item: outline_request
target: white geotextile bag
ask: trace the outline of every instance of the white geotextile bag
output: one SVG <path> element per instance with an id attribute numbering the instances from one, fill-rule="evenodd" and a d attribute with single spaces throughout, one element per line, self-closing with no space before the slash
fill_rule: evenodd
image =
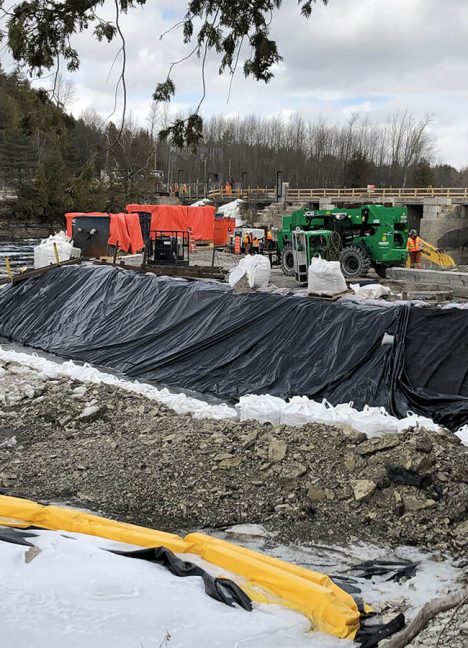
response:
<path id="1" fill-rule="evenodd" d="M 63 231 L 59 233 L 49 236 L 49 238 L 42 240 L 40 244 L 34 247 L 34 268 L 36 269 L 52 265 L 57 263 L 54 246 L 55 245 L 60 262 L 66 261 L 73 257 L 76 258 L 81 255 L 81 249 L 73 247 L 72 243 L 68 236 Z"/>
<path id="2" fill-rule="evenodd" d="M 398 431 L 402 431 L 406 430 L 410 428 L 422 429 L 423 428 L 430 431 L 439 431 L 441 426 L 437 424 L 431 419 L 426 417 L 420 416 L 410 411 L 409 411 L 404 419 L 398 420 Z"/>
<path id="3" fill-rule="evenodd" d="M 286 404 L 284 400 L 280 398 L 268 395 L 248 395 L 240 398 L 239 402 L 236 406 L 241 421 L 252 420 L 256 420 L 262 423 L 271 423 L 277 425 L 281 423 L 281 413 Z"/>
<path id="4" fill-rule="evenodd" d="M 231 287 L 232 288 L 236 285 L 241 278 L 246 274 L 246 270 L 242 268 L 240 264 L 236 266 L 230 271 L 230 272 L 228 280 Z"/>
<path id="5" fill-rule="evenodd" d="M 255 289 L 268 286 L 271 274 L 271 268 L 269 259 L 261 255 L 248 255 L 241 259 L 241 260 L 237 266 L 231 270 L 229 277 L 229 283 L 232 288 L 238 282 L 246 273 L 248 281 L 250 287 Z"/>
<path id="6" fill-rule="evenodd" d="M 332 424 L 340 422 L 337 417 L 335 408 L 324 399 L 321 403 L 311 400 L 305 396 L 297 396 L 291 398 L 289 402 L 283 408 L 281 415 L 281 423 L 286 425 L 297 426 L 303 425 L 309 423 L 313 423 Z"/>
<path id="7" fill-rule="evenodd" d="M 339 261 L 327 261 L 319 256 L 313 258 L 308 270 L 308 294 L 323 296 L 332 296 L 343 293 L 347 290 L 346 282 L 341 269 Z"/>
<path id="8" fill-rule="evenodd" d="M 357 430 L 364 433 L 369 437 L 379 436 L 385 434 L 398 432 L 398 420 L 386 412 L 385 408 L 381 407 L 375 407 L 365 406 L 362 411 L 354 410 L 351 405 L 338 405 L 336 408 L 344 418 L 346 417 L 346 423 L 350 425 Z"/>
<path id="9" fill-rule="evenodd" d="M 373 299 L 377 299 L 390 294 L 390 288 L 383 286 L 379 284 L 371 284 L 363 286 L 360 286 L 360 284 L 351 284 L 350 286 L 354 292 L 356 296 L 360 297 Z"/>
<path id="10" fill-rule="evenodd" d="M 468 425 L 464 425 L 463 427 L 459 428 L 457 432 L 455 434 L 461 441 L 463 445 L 468 446 Z"/>

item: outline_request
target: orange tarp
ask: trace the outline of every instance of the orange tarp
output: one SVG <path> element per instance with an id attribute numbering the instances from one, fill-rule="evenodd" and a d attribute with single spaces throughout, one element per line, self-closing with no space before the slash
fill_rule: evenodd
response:
<path id="1" fill-rule="evenodd" d="M 159 205 L 154 208 L 152 212 L 151 223 L 151 231 L 158 230 L 172 230 L 187 231 L 190 227 L 188 220 L 188 207 L 180 205 Z"/>
<path id="2" fill-rule="evenodd" d="M 139 215 L 136 213 L 125 214 L 126 218 L 127 229 L 130 237 L 130 252 L 134 254 L 144 248 L 144 243 L 140 224 Z"/>
<path id="3" fill-rule="evenodd" d="M 215 245 L 226 245 L 229 241 L 229 236 L 232 236 L 234 234 L 235 226 L 235 222 L 236 222 L 234 218 L 216 218 L 214 221 L 214 237 L 213 241 Z"/>
<path id="4" fill-rule="evenodd" d="M 151 213 L 151 230 L 177 230 L 184 231 L 191 230 L 192 238 L 198 241 L 213 241 L 214 233 L 214 220 L 215 208 L 211 206 L 196 207 L 179 205 L 154 205 L 128 204 L 125 210 L 134 212 Z"/>
<path id="5" fill-rule="evenodd" d="M 203 206 L 199 207 L 188 207 L 188 222 L 195 240 L 202 241 L 213 241 L 214 237 L 214 224 L 215 208 L 212 206 Z"/>
<path id="6" fill-rule="evenodd" d="M 126 215 L 122 213 L 117 214 L 109 214 L 110 218 L 110 224 L 108 244 L 117 247 L 125 252 L 129 252 L 131 245 L 131 240 L 128 232 L 126 220 Z"/>
<path id="7" fill-rule="evenodd" d="M 115 246 L 118 244 L 119 249 L 133 254 L 143 249 L 144 246 L 138 214 L 134 213 L 127 214 L 123 213 L 115 214 L 99 212 L 76 212 L 65 214 L 67 229 L 67 234 L 71 239 L 72 235 L 72 222 L 74 218 L 82 216 L 84 217 L 88 216 L 97 217 L 95 216 L 110 217 L 109 235 L 108 244 Z"/>
<path id="8" fill-rule="evenodd" d="M 138 204 L 127 204 L 125 208 L 128 213 L 132 212 L 139 213 L 152 213 L 152 212 L 157 206 L 158 205 Z"/>

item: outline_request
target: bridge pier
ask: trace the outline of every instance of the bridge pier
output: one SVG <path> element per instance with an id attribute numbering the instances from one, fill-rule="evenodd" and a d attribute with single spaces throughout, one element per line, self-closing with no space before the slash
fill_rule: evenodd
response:
<path id="1" fill-rule="evenodd" d="M 468 263 L 468 204 L 461 204 L 453 205 L 451 198 L 425 198 L 423 205 L 423 216 L 420 225 L 420 235 L 424 239 L 447 252 L 455 259 L 456 263 L 464 265 Z"/>

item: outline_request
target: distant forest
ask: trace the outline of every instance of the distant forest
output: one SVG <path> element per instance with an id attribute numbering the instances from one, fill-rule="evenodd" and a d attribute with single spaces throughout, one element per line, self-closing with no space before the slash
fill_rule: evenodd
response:
<path id="1" fill-rule="evenodd" d="M 277 171 L 282 171 L 283 179 L 293 187 L 358 187 L 373 184 L 380 186 L 468 186 L 468 169 L 457 170 L 448 164 L 432 164 L 436 142 L 432 139 L 430 117 L 418 120 L 405 111 L 389 115 L 384 125 L 375 125 L 357 116 L 351 116 L 345 125 L 329 125 L 324 118 L 309 123 L 296 114 L 289 120 L 252 116 L 228 118 L 221 116 L 206 119 L 204 127 L 204 139 L 196 151 L 175 148 L 171 143 L 158 140 L 158 134 L 170 121 L 166 110 L 153 103 L 144 124 L 135 124 L 130 115 L 123 128 L 90 110 L 77 119 L 66 113 L 74 88 L 59 78 L 53 93 L 32 88 L 29 81 L 16 73 L 8 74 L 0 71 L 0 188 L 14 192 L 18 197 L 14 211 L 17 216 L 36 216 L 46 219 L 61 218 L 67 210 L 119 210 L 129 201 L 152 201 L 157 193 L 178 182 L 182 184 L 230 181 L 247 186 L 274 186 Z"/>

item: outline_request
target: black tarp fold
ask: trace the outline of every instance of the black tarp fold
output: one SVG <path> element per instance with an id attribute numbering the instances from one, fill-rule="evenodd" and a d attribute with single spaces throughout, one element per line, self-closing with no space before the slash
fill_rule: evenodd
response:
<path id="1" fill-rule="evenodd" d="M 0 294 L 0 334 L 17 342 L 73 359 L 113 368 L 135 378 L 211 394 L 231 402 L 248 393 L 269 394 L 286 398 L 301 394 L 319 400 L 325 398 L 333 404 L 352 401 L 357 409 L 370 405 L 384 406 L 388 411 L 403 418 L 409 410 L 425 414 L 450 427 L 459 426 L 468 420 L 468 311 L 460 309 L 415 308 L 408 305 L 380 306 L 343 301 L 336 303 L 268 293 L 234 295 L 229 287 L 205 282 L 188 282 L 135 273 L 117 268 L 80 265 L 54 269 L 42 276 L 5 289 Z M 393 344 L 382 344 L 385 333 L 395 336 Z"/>

